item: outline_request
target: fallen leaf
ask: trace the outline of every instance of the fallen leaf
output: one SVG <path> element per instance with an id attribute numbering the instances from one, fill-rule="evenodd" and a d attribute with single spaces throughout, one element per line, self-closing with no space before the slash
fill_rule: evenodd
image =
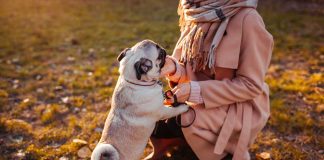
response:
<path id="1" fill-rule="evenodd" d="M 113 78 L 109 77 L 108 80 L 105 81 L 104 85 L 107 86 L 111 86 L 112 84 Z"/>
<path id="2" fill-rule="evenodd" d="M 18 84 L 14 84 L 13 87 L 13 89 L 16 89 L 20 86 Z"/>
<path id="3" fill-rule="evenodd" d="M 59 160 L 69 160 L 69 158 L 62 156 L 64 157 L 60 157 Z"/>
<path id="4" fill-rule="evenodd" d="M 14 136 L 9 136 L 9 139 L 13 142 L 17 143 L 21 143 L 23 141 L 23 137 L 21 136 L 16 136 L 12 137 Z"/>
<path id="5" fill-rule="evenodd" d="M 320 113 L 324 112 L 324 104 L 321 104 L 316 107 L 316 112 Z"/>
<path id="6" fill-rule="evenodd" d="M 306 144 L 311 143 L 312 139 L 312 137 L 304 135 L 300 135 L 302 136 L 297 136 L 296 138 L 296 142 L 303 145 L 304 144 Z"/>
<path id="7" fill-rule="evenodd" d="M 276 143 L 280 141 L 279 140 L 278 138 L 275 138 L 271 140 L 272 143 Z"/>
<path id="8" fill-rule="evenodd" d="M 291 136 L 286 136 L 283 138 L 289 141 L 294 141 L 295 139 L 295 137 Z"/>
<path id="9" fill-rule="evenodd" d="M 50 147 L 57 148 L 61 146 L 62 144 L 57 143 L 53 143 L 49 145 Z"/>
<path id="10" fill-rule="evenodd" d="M 270 153 L 266 152 L 262 152 L 262 153 L 256 155 L 256 157 L 263 160 L 267 160 L 271 158 Z"/>
<path id="11" fill-rule="evenodd" d="M 14 84 L 18 84 L 19 82 L 20 81 L 16 79 L 14 80 L 13 81 Z"/>
<path id="12" fill-rule="evenodd" d="M 91 48 L 88 50 L 89 54 L 94 54 L 95 53 L 95 49 Z"/>
<path id="13" fill-rule="evenodd" d="M 38 80 L 40 80 L 44 77 L 41 75 L 36 75 L 35 79 Z"/>
<path id="14" fill-rule="evenodd" d="M 101 128 L 95 128 L 95 132 L 98 132 L 100 133 L 104 130 Z"/>
<path id="15" fill-rule="evenodd" d="M 62 102 L 66 104 L 67 103 L 69 102 L 69 97 L 64 97 L 60 99 L 62 100 Z"/>
<path id="16" fill-rule="evenodd" d="M 25 156 L 25 152 L 24 154 L 23 150 L 19 150 L 16 154 L 16 156 L 20 158 L 24 158 Z"/>
<path id="17" fill-rule="evenodd" d="M 53 89 L 56 91 L 60 91 L 63 90 L 63 87 L 61 86 L 57 86 Z"/>
<path id="18" fill-rule="evenodd" d="M 23 100 L 23 103 L 28 103 L 30 100 L 31 99 L 27 98 Z"/>
<path id="19" fill-rule="evenodd" d="M 73 143 L 86 144 L 88 143 L 84 140 L 80 139 L 73 139 Z"/>
<path id="20" fill-rule="evenodd" d="M 39 93 L 44 93 L 44 90 L 41 88 L 37 88 L 36 92 Z"/>
<path id="21" fill-rule="evenodd" d="M 80 110 L 80 108 L 74 108 L 73 111 L 75 113 L 79 112 Z"/>
<path id="22" fill-rule="evenodd" d="M 77 155 L 81 158 L 86 158 L 90 157 L 91 153 L 90 149 L 86 146 L 82 147 L 82 148 L 78 150 Z"/>
<path id="23" fill-rule="evenodd" d="M 75 57 L 69 56 L 68 58 L 67 56 L 67 61 L 72 62 L 73 62 L 75 61 Z"/>

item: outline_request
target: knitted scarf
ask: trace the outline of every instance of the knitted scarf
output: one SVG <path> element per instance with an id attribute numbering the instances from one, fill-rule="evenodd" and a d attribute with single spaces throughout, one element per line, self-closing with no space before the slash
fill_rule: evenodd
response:
<path id="1" fill-rule="evenodd" d="M 257 6 L 258 0 L 180 0 L 178 10 L 178 14 L 180 15 L 179 24 L 181 31 L 181 35 L 177 43 L 176 48 L 181 48 L 182 50 L 180 60 L 180 62 L 184 63 L 189 62 L 192 66 L 194 71 L 199 71 L 203 70 L 207 67 L 213 71 L 215 66 L 215 51 L 219 44 L 224 34 L 226 34 L 226 29 L 229 22 L 229 19 L 239 12 L 240 9 L 244 7 L 249 7 L 256 8 Z"/>

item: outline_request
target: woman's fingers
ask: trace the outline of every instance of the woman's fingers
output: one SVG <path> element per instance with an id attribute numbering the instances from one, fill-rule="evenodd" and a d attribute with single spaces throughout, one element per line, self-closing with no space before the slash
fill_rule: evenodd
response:
<path id="1" fill-rule="evenodd" d="M 165 63 L 163 68 L 161 68 L 161 77 L 166 76 L 175 72 L 176 68 L 175 64 L 174 64 L 173 60 L 172 60 L 168 57 L 166 57 Z"/>
<path id="2" fill-rule="evenodd" d="M 190 91 L 190 84 L 188 83 L 183 83 L 176 86 L 176 87 L 172 89 L 172 91 L 177 97 L 178 102 L 183 103 L 189 99 Z"/>
<path id="3" fill-rule="evenodd" d="M 184 102 L 188 101 L 190 94 L 190 83 L 181 83 L 179 84 L 172 89 L 171 88 L 171 92 L 177 97 L 177 102 L 182 103 L 186 103 Z M 166 99 L 164 100 L 164 104 L 169 105 L 173 103 L 174 103 L 174 100 L 173 96 L 166 95 L 171 98 L 170 99 Z"/>
<path id="4" fill-rule="evenodd" d="M 166 105 L 172 105 L 170 104 L 174 103 L 174 97 L 173 99 L 174 92 L 171 90 L 166 92 L 167 95 L 165 95 L 169 98 L 165 98 L 164 103 Z"/>
<path id="5" fill-rule="evenodd" d="M 172 87 L 171 91 L 174 95 L 175 93 L 179 88 L 178 86 L 180 85 L 178 85 L 173 88 Z"/>
<path id="6" fill-rule="evenodd" d="M 180 91 L 176 91 L 178 92 L 175 94 L 177 97 L 178 102 L 181 103 L 185 103 L 186 100 L 187 102 L 185 94 Z"/>
<path id="7" fill-rule="evenodd" d="M 166 66 L 162 68 L 161 71 L 160 76 L 163 77 L 167 75 L 168 75 L 168 67 Z"/>

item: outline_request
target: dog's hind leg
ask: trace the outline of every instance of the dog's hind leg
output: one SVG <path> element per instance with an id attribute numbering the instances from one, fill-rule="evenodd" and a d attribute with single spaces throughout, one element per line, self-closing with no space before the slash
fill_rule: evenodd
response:
<path id="1" fill-rule="evenodd" d="M 106 160 L 104 159 L 113 160 L 119 160 L 120 158 L 119 159 L 119 154 L 115 147 L 114 147 L 110 144 L 105 144 L 101 143 L 97 145 L 93 151 L 91 156 L 91 160 Z"/>
<path id="2" fill-rule="evenodd" d="M 176 107 L 170 107 L 166 106 L 162 107 L 162 110 L 160 112 L 161 118 L 160 118 L 161 120 L 168 119 L 172 117 L 174 117 L 185 112 L 187 112 L 189 107 L 187 105 L 183 104 L 181 105 L 180 105 Z"/>

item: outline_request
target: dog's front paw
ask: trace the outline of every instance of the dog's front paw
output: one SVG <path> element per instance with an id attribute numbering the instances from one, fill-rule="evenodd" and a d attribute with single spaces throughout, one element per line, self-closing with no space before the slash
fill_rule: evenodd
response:
<path id="1" fill-rule="evenodd" d="M 184 113 L 188 111 L 189 110 L 189 106 L 185 104 L 182 104 L 177 107 L 180 111 L 182 113 Z"/>

